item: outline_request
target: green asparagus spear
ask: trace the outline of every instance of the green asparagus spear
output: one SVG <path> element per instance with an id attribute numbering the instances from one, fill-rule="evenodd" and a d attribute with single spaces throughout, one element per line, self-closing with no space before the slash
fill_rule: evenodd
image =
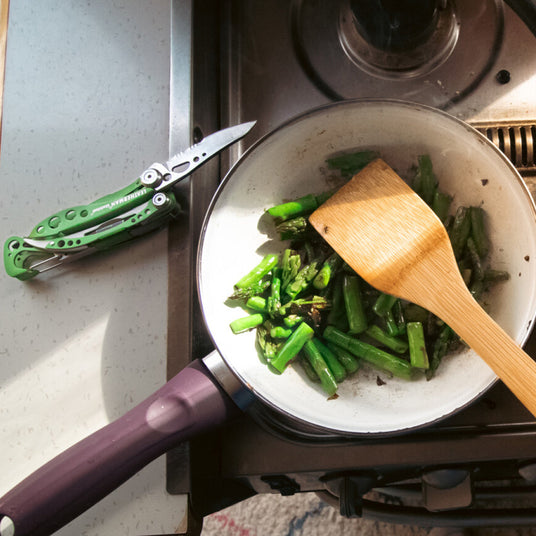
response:
<path id="1" fill-rule="evenodd" d="M 282 240 L 294 240 L 305 236 L 313 231 L 312 227 L 305 216 L 299 216 L 294 218 L 284 221 L 276 225 L 276 230 L 279 234 Z"/>
<path id="2" fill-rule="evenodd" d="M 313 368 L 320 379 L 321 384 L 324 390 L 330 397 L 336 394 L 337 388 L 337 383 L 334 377 L 322 356 L 320 351 L 316 345 L 316 339 L 311 339 L 306 342 L 303 347 L 304 353 Z"/>
<path id="3" fill-rule="evenodd" d="M 286 294 L 292 299 L 294 299 L 302 292 L 307 289 L 309 285 L 318 272 L 320 261 L 314 260 L 301 268 L 293 281 L 289 283 L 285 290 Z"/>
<path id="4" fill-rule="evenodd" d="M 303 317 L 296 314 L 289 314 L 285 316 L 284 315 L 283 322 L 287 328 L 294 328 L 303 321 Z"/>
<path id="5" fill-rule="evenodd" d="M 396 337 L 400 335 L 404 332 L 405 324 L 400 326 L 395 318 L 394 314 L 392 309 L 385 314 L 384 318 L 387 330 L 388 335 L 392 337 Z"/>
<path id="6" fill-rule="evenodd" d="M 270 272 L 278 263 L 278 255 L 274 254 L 266 254 L 259 264 L 243 277 L 235 284 L 235 288 L 240 289 L 249 288 L 260 282 L 262 278 Z"/>
<path id="7" fill-rule="evenodd" d="M 471 222 L 468 208 L 462 206 L 457 209 L 449 234 L 450 239 L 456 259 L 458 259 L 462 256 L 471 228 Z"/>
<path id="8" fill-rule="evenodd" d="M 285 316 L 289 314 L 294 314 L 302 316 L 311 315 L 314 308 L 318 311 L 327 309 L 330 305 L 328 300 L 321 296 L 314 295 L 309 298 L 298 298 L 290 301 L 281 306 L 279 311 L 280 315 Z"/>
<path id="9" fill-rule="evenodd" d="M 427 372 L 427 378 L 430 379 L 437 369 L 442 359 L 447 353 L 449 349 L 449 346 L 454 335 L 453 330 L 448 325 L 444 325 L 440 332 L 440 333 L 434 344 L 429 366 L 429 370 Z"/>
<path id="10" fill-rule="evenodd" d="M 304 213 L 313 212 L 318 206 L 315 196 L 310 194 L 292 201 L 291 201 L 274 206 L 268 209 L 268 213 L 275 218 L 282 220 L 286 220 Z"/>
<path id="11" fill-rule="evenodd" d="M 310 194 L 289 202 L 283 203 L 269 208 L 267 212 L 279 221 L 282 221 L 306 214 L 312 213 L 317 208 L 331 196 L 333 192 L 327 192 L 317 195 Z"/>
<path id="12" fill-rule="evenodd" d="M 316 383 L 321 381 L 320 379 L 305 355 L 304 356 L 302 351 L 298 356 L 298 360 L 301 366 L 304 370 L 307 376 L 311 381 Z"/>
<path id="13" fill-rule="evenodd" d="M 346 370 L 342 364 L 338 360 L 336 356 L 322 341 L 315 337 L 314 343 L 317 348 L 320 352 L 337 383 L 341 382 L 345 379 L 347 375 Z"/>
<path id="14" fill-rule="evenodd" d="M 264 316 L 259 313 L 248 315 L 249 316 L 239 318 L 231 322 L 230 326 L 232 330 L 235 334 L 252 329 L 260 325 L 264 322 Z"/>
<path id="15" fill-rule="evenodd" d="M 334 252 L 325 260 L 322 266 L 313 281 L 313 285 L 316 289 L 320 290 L 326 288 L 332 279 L 335 273 L 342 263 L 342 260 L 338 254 Z"/>
<path id="16" fill-rule="evenodd" d="M 342 331 L 347 331 L 348 327 L 348 321 L 344 302 L 343 289 L 343 275 L 339 275 L 333 282 L 333 287 L 332 306 L 327 317 L 327 324 L 336 327 Z"/>
<path id="17" fill-rule="evenodd" d="M 265 326 L 261 325 L 257 327 L 256 334 L 256 341 L 261 351 L 264 358 L 269 362 L 275 358 L 279 349 L 280 345 L 272 340 L 269 336 L 268 330 Z"/>
<path id="18" fill-rule="evenodd" d="M 466 243 L 467 254 L 471 265 L 471 281 L 483 281 L 484 277 L 484 271 L 482 265 L 480 256 L 473 238 L 469 236 Z"/>
<path id="19" fill-rule="evenodd" d="M 378 297 L 376 301 L 373 306 L 374 313 L 383 318 L 387 313 L 387 312 L 391 310 L 397 300 L 396 297 L 385 293 L 381 293 Z"/>
<path id="20" fill-rule="evenodd" d="M 407 332 L 409 347 L 410 362 L 412 366 L 421 369 L 429 369 L 429 364 L 428 355 L 426 349 L 423 326 L 420 322 L 411 322 L 407 324 Z"/>
<path id="21" fill-rule="evenodd" d="M 401 317 L 401 311 L 396 319 L 392 309 L 399 300 L 394 296 L 381 292 L 373 306 L 373 311 L 384 320 L 387 328 L 388 336 L 395 337 L 404 333 L 405 331 L 405 324 Z"/>
<path id="22" fill-rule="evenodd" d="M 326 345 L 335 355 L 339 361 L 345 368 L 348 374 L 351 374 L 355 372 L 359 369 L 360 365 L 359 359 L 357 358 L 345 349 L 329 341 L 326 341 Z"/>
<path id="23" fill-rule="evenodd" d="M 275 267 L 272 272 L 272 279 L 270 289 L 270 295 L 266 301 L 267 308 L 270 315 L 272 317 L 278 312 L 281 305 L 281 297 L 280 293 L 281 289 L 281 269 Z"/>
<path id="24" fill-rule="evenodd" d="M 342 347 L 376 367 L 385 371 L 389 372 L 395 376 L 408 380 L 413 378 L 413 369 L 407 361 L 366 343 L 354 338 L 349 335 L 342 332 L 331 326 L 327 326 L 322 337 Z"/>
<path id="25" fill-rule="evenodd" d="M 403 340 L 390 335 L 383 330 L 377 325 L 372 325 L 366 329 L 365 333 L 380 343 L 384 346 L 396 352 L 401 354 L 405 353 L 408 349 L 408 343 Z"/>
<path id="26" fill-rule="evenodd" d="M 484 258 L 488 254 L 489 248 L 489 240 L 486 232 L 484 218 L 484 210 L 480 207 L 472 206 L 469 210 L 471 225 L 471 229 L 470 234 L 474 242 L 477 251 L 480 258 Z"/>
<path id="27" fill-rule="evenodd" d="M 414 190 L 427 204 L 431 206 L 433 202 L 435 193 L 438 185 L 437 180 L 434 174 L 431 160 L 429 155 L 422 155 L 418 157 L 418 164 L 417 171 L 412 184 Z"/>
<path id="28" fill-rule="evenodd" d="M 262 312 L 260 313 L 268 312 L 267 308 L 266 299 L 260 296 L 253 296 L 248 298 L 246 302 L 246 307 L 247 307 L 257 312 Z"/>
<path id="29" fill-rule="evenodd" d="M 392 309 L 392 312 L 396 326 L 397 333 L 400 335 L 405 334 L 407 330 L 406 326 L 407 326 L 404 309 L 402 305 L 402 302 L 399 298 L 395 303 Z"/>
<path id="30" fill-rule="evenodd" d="M 378 157 L 378 153 L 371 151 L 360 151 L 358 152 L 350 153 L 337 156 L 327 159 L 328 166 L 332 169 L 338 169 L 343 177 L 351 177 L 356 174 L 373 160 Z"/>
<path id="31" fill-rule="evenodd" d="M 282 279 L 281 286 L 281 291 L 285 291 L 288 285 L 296 276 L 300 268 L 301 264 L 301 259 L 300 255 L 295 253 L 292 249 L 286 249 L 283 254 L 281 264 L 282 268 L 281 279 Z"/>
<path id="32" fill-rule="evenodd" d="M 270 285 L 270 278 L 264 278 L 259 281 L 253 285 L 247 288 L 235 289 L 233 293 L 229 298 L 231 300 L 246 300 L 253 296 L 257 296 L 263 293 Z"/>
<path id="33" fill-rule="evenodd" d="M 343 294 L 345 306 L 349 327 L 349 333 L 356 334 L 363 332 L 367 327 L 367 320 L 363 305 L 359 284 L 359 277 L 345 274 L 343 278 Z"/>
<path id="34" fill-rule="evenodd" d="M 288 339 L 292 333 L 292 329 L 283 327 L 281 326 L 275 326 L 270 329 L 270 336 L 275 339 Z"/>
<path id="35" fill-rule="evenodd" d="M 285 342 L 281 349 L 278 351 L 277 355 L 271 363 L 276 370 L 283 372 L 289 361 L 291 361 L 300 351 L 306 342 L 312 338 L 314 334 L 313 330 L 307 323 L 303 322 L 296 329 L 292 334 Z"/>

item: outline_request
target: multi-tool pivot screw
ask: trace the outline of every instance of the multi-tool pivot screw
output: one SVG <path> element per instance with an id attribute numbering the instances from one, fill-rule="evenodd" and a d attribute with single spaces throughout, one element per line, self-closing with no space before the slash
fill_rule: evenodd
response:
<path id="1" fill-rule="evenodd" d="M 142 174 L 141 179 L 142 184 L 149 187 L 155 187 L 159 185 L 162 179 L 162 175 L 154 169 L 148 169 Z"/>
<path id="2" fill-rule="evenodd" d="M 160 208 L 164 206 L 169 202 L 169 198 L 165 194 L 161 193 L 158 193 L 153 196 L 152 201 L 154 206 L 158 208 Z"/>

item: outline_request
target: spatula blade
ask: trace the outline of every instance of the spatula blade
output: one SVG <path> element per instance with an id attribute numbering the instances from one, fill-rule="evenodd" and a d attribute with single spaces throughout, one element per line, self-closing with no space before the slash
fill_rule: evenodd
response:
<path id="1" fill-rule="evenodd" d="M 367 166 L 314 212 L 310 217 L 311 224 L 356 272 L 374 287 L 384 292 L 422 304 L 422 285 L 434 285 L 434 279 L 425 274 L 423 268 L 434 271 L 434 263 L 442 270 L 447 266 L 458 273 L 448 235 L 441 221 L 416 193 L 382 159 L 377 159 Z M 437 282 L 438 290 L 442 287 L 440 278 Z"/>

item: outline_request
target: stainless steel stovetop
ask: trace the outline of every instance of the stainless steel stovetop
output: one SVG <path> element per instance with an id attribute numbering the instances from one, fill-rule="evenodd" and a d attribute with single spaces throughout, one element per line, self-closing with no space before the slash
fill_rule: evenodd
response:
<path id="1" fill-rule="evenodd" d="M 205 356 L 212 348 L 196 302 L 194 278 L 195 249 L 204 213 L 221 178 L 249 144 L 285 120 L 308 109 L 341 98 L 382 97 L 412 100 L 442 108 L 474 125 L 499 146 L 516 165 L 532 190 L 536 192 L 534 147 L 536 136 L 536 39 L 524 23 L 503 1 L 481 0 L 447 1 L 457 38 L 454 49 L 438 68 L 406 70 L 402 74 L 370 67 L 359 43 L 352 45 L 345 7 L 333 9 L 336 4 L 317 0 L 237 1 L 202 0 L 193 2 L 193 98 L 191 114 L 193 138 L 232 124 L 257 119 L 255 131 L 218 161 L 207 164 L 179 193 L 189 213 L 174 225 L 170 234 L 170 257 L 173 269 L 170 279 L 170 318 L 187 319 L 169 327 L 169 376 L 181 369 L 187 360 Z M 417 433 L 380 439 L 351 439 L 300 430 L 261 405 L 229 426 L 175 450 L 168 457 L 168 489 L 173 493 L 189 492 L 195 514 L 202 516 L 257 493 L 315 491 L 340 504 L 342 512 L 351 516 L 359 513 L 397 521 L 411 519 L 416 523 L 452 524 L 452 516 L 471 503 L 479 486 L 507 478 L 509 485 L 496 493 L 530 495 L 536 482 L 536 421 L 500 383 L 480 400 L 455 416 Z M 418 492 L 423 509 L 400 512 L 360 499 L 371 488 L 396 496 Z M 508 524 L 514 518 L 503 515 L 473 512 L 472 520 L 493 519 L 495 524 Z M 536 335 L 525 346 L 529 354 L 536 356 Z M 430 522 L 430 511 L 441 512 Z M 495 497 L 488 486 L 485 497 Z M 524 522 L 536 522 L 524 513 Z"/>

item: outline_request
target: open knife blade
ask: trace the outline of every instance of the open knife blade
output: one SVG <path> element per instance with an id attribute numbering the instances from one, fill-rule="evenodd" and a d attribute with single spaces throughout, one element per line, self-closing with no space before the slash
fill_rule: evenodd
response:
<path id="1" fill-rule="evenodd" d="M 172 172 L 172 177 L 168 180 L 163 182 L 154 189 L 158 191 L 165 190 L 191 173 L 215 155 L 244 137 L 251 129 L 255 125 L 256 121 L 251 121 L 221 130 L 209 135 L 187 149 L 173 156 L 166 163 L 166 168 Z"/>

